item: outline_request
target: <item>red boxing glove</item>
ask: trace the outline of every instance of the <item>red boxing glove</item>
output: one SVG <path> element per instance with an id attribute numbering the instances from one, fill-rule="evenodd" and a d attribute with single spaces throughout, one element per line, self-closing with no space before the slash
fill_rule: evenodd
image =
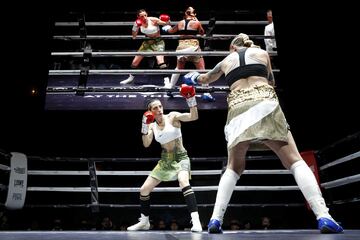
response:
<path id="1" fill-rule="evenodd" d="M 138 27 L 142 26 L 143 22 L 143 20 L 139 18 L 135 21 L 135 22 Z"/>
<path id="2" fill-rule="evenodd" d="M 143 119 L 145 119 L 145 123 L 148 124 L 152 123 L 154 120 L 155 119 L 153 113 L 150 111 L 146 111 L 143 116 Z"/>
<path id="3" fill-rule="evenodd" d="M 195 96 L 195 90 L 194 86 L 190 86 L 186 84 L 182 84 L 180 88 L 180 94 L 184 97 L 186 98 L 187 103 L 189 107 L 193 107 L 197 105 L 196 99 Z"/>
<path id="4" fill-rule="evenodd" d="M 142 127 L 141 132 L 146 135 L 148 132 L 149 128 L 149 124 L 153 122 L 154 120 L 154 116 L 152 112 L 151 111 L 147 111 L 143 114 L 142 123 Z"/>
<path id="5" fill-rule="evenodd" d="M 166 22 L 166 23 L 170 21 L 170 16 L 166 14 L 161 14 L 159 18 L 161 21 Z"/>
<path id="6" fill-rule="evenodd" d="M 188 98 L 195 96 L 195 88 L 192 86 L 190 86 L 186 84 L 182 84 L 180 88 L 180 93 L 183 97 Z"/>

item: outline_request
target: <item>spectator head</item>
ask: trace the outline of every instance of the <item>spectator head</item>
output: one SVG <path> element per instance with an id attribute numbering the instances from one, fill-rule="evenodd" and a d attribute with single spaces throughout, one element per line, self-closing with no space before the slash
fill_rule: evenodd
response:
<path id="1" fill-rule="evenodd" d="M 177 231 L 179 228 L 178 224 L 176 220 L 177 219 L 174 219 L 171 221 L 170 228 L 172 231 Z"/>
<path id="2" fill-rule="evenodd" d="M 252 228 L 250 220 L 245 220 L 244 223 L 244 229 L 246 230 L 250 230 Z"/>
<path id="3" fill-rule="evenodd" d="M 234 219 L 230 221 L 230 230 L 240 230 L 240 222 L 238 220 Z"/>
<path id="4" fill-rule="evenodd" d="M 267 19 L 269 23 L 272 23 L 273 21 L 272 10 L 268 10 L 267 13 Z"/>
<path id="5" fill-rule="evenodd" d="M 158 224 L 158 228 L 159 230 L 163 230 L 166 229 L 166 225 L 164 220 L 159 220 Z"/>
<path id="6" fill-rule="evenodd" d="M 104 217 L 102 220 L 101 224 L 101 228 L 104 230 L 109 230 L 113 229 L 113 224 L 111 219 L 109 218 L 111 217 Z"/>
<path id="7" fill-rule="evenodd" d="M 264 216 L 266 217 L 262 217 L 262 219 L 261 223 L 262 229 L 269 229 L 271 224 L 270 219 L 271 218 Z"/>

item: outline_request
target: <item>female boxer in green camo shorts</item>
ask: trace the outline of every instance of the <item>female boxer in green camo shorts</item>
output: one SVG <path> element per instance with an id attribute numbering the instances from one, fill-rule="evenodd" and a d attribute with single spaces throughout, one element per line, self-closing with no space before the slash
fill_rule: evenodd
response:
<path id="1" fill-rule="evenodd" d="M 152 99 L 147 105 L 147 111 L 143 115 L 142 139 L 144 147 L 149 147 L 154 137 L 156 141 L 160 143 L 162 148 L 161 158 L 144 183 L 140 189 L 140 196 L 141 216 L 138 223 L 128 227 L 128 231 L 149 230 L 150 226 L 149 220 L 150 208 L 150 194 L 155 187 L 162 181 L 173 181 L 178 180 L 181 188 L 189 211 L 191 215 L 193 225 L 191 231 L 201 233 L 202 229 L 199 217 L 195 195 L 189 183 L 190 175 L 190 160 L 183 145 L 181 129 L 181 122 L 187 122 L 196 120 L 198 116 L 196 101 L 195 104 L 189 104 L 190 109 L 189 113 L 172 112 L 164 115 L 162 103 L 157 99 Z M 195 90 L 191 87 L 185 85 L 185 91 L 193 91 L 191 95 L 195 98 Z M 151 122 L 155 119 L 155 122 Z"/>
<path id="2" fill-rule="evenodd" d="M 159 25 L 167 25 L 170 21 L 169 16 L 162 14 L 160 18 L 152 17 L 148 16 L 146 10 L 142 9 L 137 12 L 137 19 L 134 23 L 132 30 L 132 38 L 135 40 L 139 32 L 139 30 L 144 34 L 151 39 L 144 40 L 138 51 L 151 52 L 165 51 L 165 42 L 160 38 L 160 30 Z M 145 56 L 138 55 L 134 57 L 130 68 L 137 68 L 144 57 Z M 156 57 L 159 68 L 166 68 L 167 66 L 164 60 L 164 56 L 158 54 Z M 129 84 L 134 80 L 134 76 L 130 74 L 128 78 L 120 82 L 120 84 Z M 162 21 L 166 19 L 168 21 Z"/>

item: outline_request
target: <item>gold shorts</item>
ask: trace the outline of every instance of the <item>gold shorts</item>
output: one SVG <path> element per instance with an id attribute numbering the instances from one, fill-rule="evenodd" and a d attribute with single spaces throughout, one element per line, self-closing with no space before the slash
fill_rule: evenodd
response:
<path id="1" fill-rule="evenodd" d="M 201 52 L 200 46 L 199 45 L 199 41 L 196 39 L 181 39 L 180 41 L 179 39 L 179 44 L 176 50 L 178 52 L 184 52 L 184 55 L 182 56 L 178 56 L 178 59 L 179 61 L 188 62 L 186 61 L 195 63 L 199 62 L 202 57 L 203 56 L 197 55 L 185 56 L 186 52 Z"/>
<path id="2" fill-rule="evenodd" d="M 264 140 L 275 140 L 287 142 L 288 140 L 287 136 L 289 128 L 286 119 L 280 106 L 274 88 L 268 85 L 263 85 L 255 87 L 232 91 L 227 98 L 229 110 L 228 111 L 227 121 L 224 129 L 227 142 L 228 149 L 230 149 L 240 142 L 249 141 L 254 142 L 260 142 Z"/>

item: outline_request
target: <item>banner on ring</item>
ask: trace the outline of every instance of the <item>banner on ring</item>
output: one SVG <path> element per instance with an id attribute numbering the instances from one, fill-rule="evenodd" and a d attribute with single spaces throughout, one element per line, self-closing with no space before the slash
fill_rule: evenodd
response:
<path id="1" fill-rule="evenodd" d="M 9 182 L 7 198 L 5 204 L 6 208 L 11 209 L 19 209 L 23 208 L 26 196 L 27 186 L 27 158 L 25 154 L 16 152 L 11 152 L 11 167 L 10 178 Z"/>

